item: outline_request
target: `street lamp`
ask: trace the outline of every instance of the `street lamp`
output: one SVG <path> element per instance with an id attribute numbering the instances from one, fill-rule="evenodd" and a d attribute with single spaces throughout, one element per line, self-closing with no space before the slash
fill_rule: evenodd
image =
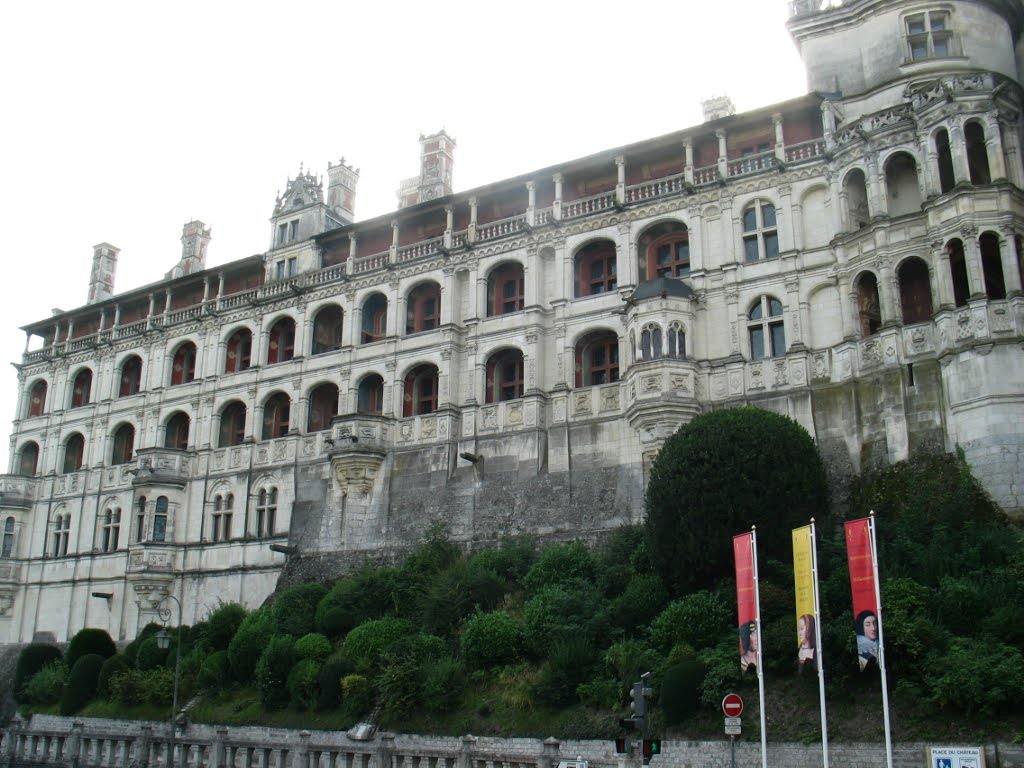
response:
<path id="1" fill-rule="evenodd" d="M 166 626 L 171 616 L 171 607 L 160 607 L 168 600 L 172 600 L 177 604 L 178 612 L 176 654 L 172 706 L 170 721 L 169 751 L 167 764 L 173 767 L 177 765 L 175 750 L 176 716 L 178 705 L 178 698 L 180 674 L 182 605 L 179 599 L 170 594 L 166 594 L 156 605 L 156 611 L 164 626 L 156 635 L 157 645 L 162 650 L 168 650 L 170 643 L 170 634 Z"/>

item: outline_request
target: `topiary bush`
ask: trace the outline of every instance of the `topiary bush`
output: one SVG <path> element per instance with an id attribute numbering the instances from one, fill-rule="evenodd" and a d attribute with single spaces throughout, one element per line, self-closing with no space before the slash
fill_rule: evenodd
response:
<path id="1" fill-rule="evenodd" d="M 487 668 L 514 660 L 522 647 L 523 635 L 522 629 L 518 622 L 504 611 L 494 611 L 489 613 L 477 612 L 464 623 L 460 638 L 461 655 L 467 664 L 475 668 Z"/>
<path id="2" fill-rule="evenodd" d="M 651 624 L 650 635 L 652 645 L 664 652 L 668 652 L 673 646 L 684 643 L 698 650 L 715 646 L 732 628 L 733 610 L 718 593 L 699 591 L 671 603 Z"/>
<path id="3" fill-rule="evenodd" d="M 352 718 L 359 718 L 368 713 L 373 705 L 375 693 L 373 686 L 369 679 L 363 675 L 353 674 L 344 677 L 341 684 L 342 690 L 342 710 L 345 715 Z"/>
<path id="4" fill-rule="evenodd" d="M 125 647 L 124 653 L 130 664 L 135 665 L 137 656 L 138 650 L 142 643 L 154 636 L 163 627 L 155 623 L 148 623 L 142 630 L 136 637 L 136 638 Z"/>
<path id="5" fill-rule="evenodd" d="M 310 633 L 298 639 L 295 646 L 296 652 L 299 659 L 312 659 L 320 661 L 327 658 L 331 654 L 332 648 L 329 640 L 324 635 L 317 633 Z"/>
<path id="6" fill-rule="evenodd" d="M 318 674 L 318 695 L 317 708 L 321 710 L 337 707 L 342 702 L 342 680 L 354 671 L 354 666 L 350 660 L 340 655 L 334 655 L 324 662 Z"/>
<path id="7" fill-rule="evenodd" d="M 69 672 L 68 679 L 60 703 L 60 714 L 65 716 L 74 714 L 93 698 L 96 693 L 100 673 L 106 658 L 99 654 L 86 654 L 79 657 Z"/>
<path id="8" fill-rule="evenodd" d="M 203 660 L 198 677 L 198 684 L 203 690 L 216 691 L 225 688 L 231 681 L 228 654 L 226 650 L 219 650 L 212 653 Z"/>
<path id="9" fill-rule="evenodd" d="M 232 678 L 239 682 L 251 681 L 258 661 L 273 633 L 273 617 L 268 609 L 261 608 L 248 615 L 243 621 L 228 646 L 228 656 Z"/>
<path id="10" fill-rule="evenodd" d="M 597 560 L 594 554 L 582 541 L 547 545 L 521 581 L 530 595 L 551 585 L 581 580 L 593 581 L 597 572 Z"/>
<path id="11" fill-rule="evenodd" d="M 314 631 L 316 611 L 319 603 L 326 595 L 328 591 L 324 586 L 318 583 L 303 583 L 290 588 L 281 593 L 274 601 L 271 608 L 273 616 L 275 634 L 288 635 L 299 637 Z"/>
<path id="12" fill-rule="evenodd" d="M 271 709 L 282 708 L 288 704 L 289 694 L 287 683 L 289 674 L 296 663 L 295 642 L 290 635 L 273 635 L 260 657 L 255 669 L 255 683 L 260 692 L 261 700 L 266 707 Z"/>
<path id="13" fill-rule="evenodd" d="M 385 649 L 398 639 L 414 632 L 414 628 L 409 621 L 392 617 L 367 621 L 351 630 L 346 637 L 342 647 L 344 654 L 361 668 L 372 668 L 378 661 L 380 656 Z"/>
<path id="14" fill-rule="evenodd" d="M 139 670 L 144 672 L 156 669 L 164 666 L 168 658 L 169 649 L 160 649 L 158 641 L 155 637 L 149 637 L 138 645 L 135 661 L 135 667 Z M 170 653 L 175 652 L 171 648 Z"/>
<path id="15" fill-rule="evenodd" d="M 60 649 L 53 645 L 40 643 L 32 643 L 23 647 L 18 656 L 13 684 L 13 694 L 18 701 L 24 701 L 25 688 L 32 677 L 45 667 L 61 660 L 62 656 Z"/>
<path id="16" fill-rule="evenodd" d="M 583 639 L 592 647 L 604 646 L 610 630 L 608 611 L 609 603 L 590 583 L 581 581 L 553 584 L 539 590 L 525 605 L 524 614 L 525 640 L 529 650 L 538 657 L 545 657 L 555 642 Z"/>
<path id="17" fill-rule="evenodd" d="M 28 704 L 46 706 L 58 703 L 61 699 L 67 679 L 67 670 L 62 661 L 58 660 L 46 665 L 35 673 L 24 686 L 23 701 Z"/>
<path id="18" fill-rule="evenodd" d="M 287 679 L 287 687 L 290 705 L 292 708 L 304 711 L 312 711 L 317 708 L 319 700 L 319 677 L 321 666 L 320 662 L 312 658 L 298 660 L 289 673 Z"/>
<path id="19" fill-rule="evenodd" d="M 830 487 L 823 463 L 810 434 L 794 420 L 752 406 L 707 412 L 698 416 L 667 439 L 653 463 L 646 494 L 646 539 L 652 565 L 672 595 L 683 595 L 696 589 L 713 588 L 718 580 L 733 577 L 732 537 L 757 525 L 759 549 L 764 552 L 788 552 L 791 546 L 791 530 L 814 516 L 821 523 L 829 508 Z"/>
<path id="20" fill-rule="evenodd" d="M 115 655 L 117 651 L 116 645 L 108 633 L 104 630 L 96 628 L 84 628 L 74 635 L 69 643 L 64 660 L 69 669 L 73 670 L 76 663 L 83 656 L 89 654 L 98 654 L 105 659 Z"/>
<path id="21" fill-rule="evenodd" d="M 110 682 L 114 675 L 130 669 L 131 665 L 124 654 L 118 654 L 105 660 L 101 668 L 97 684 L 97 695 L 104 698 L 110 698 Z"/>
<path id="22" fill-rule="evenodd" d="M 205 639 L 212 651 L 226 651 L 232 639 L 247 615 L 246 609 L 238 603 L 229 603 L 221 605 L 210 614 L 206 622 Z"/>
<path id="23" fill-rule="evenodd" d="M 379 618 L 393 611 L 398 590 L 398 571 L 390 568 L 365 568 L 336 583 L 316 606 L 316 629 L 330 638 L 339 638 L 366 620 Z"/>

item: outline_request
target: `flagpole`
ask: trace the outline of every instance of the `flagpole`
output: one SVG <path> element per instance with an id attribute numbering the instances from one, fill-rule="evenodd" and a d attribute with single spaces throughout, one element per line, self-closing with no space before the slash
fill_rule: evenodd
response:
<path id="1" fill-rule="evenodd" d="M 822 623 L 820 609 L 815 525 L 815 521 L 811 517 L 810 524 L 811 554 L 811 565 L 813 580 L 813 597 L 815 621 L 815 655 L 819 687 L 822 749 L 823 753 L 823 768 L 829 768 L 829 758 L 823 663 Z"/>
<path id="2" fill-rule="evenodd" d="M 762 642 L 759 590 L 757 549 L 756 540 L 756 526 L 752 526 L 751 531 L 752 560 L 755 607 L 755 614 L 757 641 L 757 673 L 759 688 L 759 702 L 761 742 L 762 768 L 767 768 L 766 718 L 765 705 L 765 696 L 762 657 Z M 887 768 L 892 768 L 890 764 Z"/>
<path id="3" fill-rule="evenodd" d="M 872 563 L 876 606 L 876 614 L 878 634 L 878 651 L 877 656 L 881 679 L 884 727 L 886 744 L 886 762 L 887 768 L 893 768 L 893 763 L 887 680 L 885 661 L 883 626 L 883 616 L 878 569 L 877 548 L 874 511 L 870 510 L 868 525 L 870 534 Z"/>

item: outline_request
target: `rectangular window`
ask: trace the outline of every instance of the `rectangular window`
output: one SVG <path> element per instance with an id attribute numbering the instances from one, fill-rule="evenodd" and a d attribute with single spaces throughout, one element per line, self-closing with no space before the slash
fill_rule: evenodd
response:
<path id="1" fill-rule="evenodd" d="M 298 229 L 299 221 L 295 220 L 289 223 L 289 241 L 294 241 L 298 239 Z"/>
<path id="2" fill-rule="evenodd" d="M 277 245 L 284 245 L 287 241 L 288 225 L 286 224 L 281 224 L 278 226 L 277 239 Z"/>
<path id="3" fill-rule="evenodd" d="M 275 279 L 280 280 L 285 277 L 285 262 L 282 260 L 275 263 Z"/>
<path id="4" fill-rule="evenodd" d="M 953 38 L 948 13 L 941 11 L 927 11 L 927 12 L 907 17 L 905 21 L 910 58 L 913 62 L 929 58 L 946 57 L 954 55 L 953 46 Z"/>
<path id="5" fill-rule="evenodd" d="M 297 272 L 297 258 L 293 257 L 287 260 L 287 269 L 286 273 L 288 277 L 296 276 Z"/>
<path id="6" fill-rule="evenodd" d="M 751 360 L 761 360 L 766 357 L 765 353 L 764 336 L 762 327 L 755 327 L 750 329 Z"/>

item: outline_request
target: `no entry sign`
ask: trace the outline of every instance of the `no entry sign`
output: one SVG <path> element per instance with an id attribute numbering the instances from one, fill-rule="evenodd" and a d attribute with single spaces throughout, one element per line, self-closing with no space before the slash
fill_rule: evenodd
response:
<path id="1" fill-rule="evenodd" d="M 742 698 L 737 694 L 733 693 L 729 693 L 722 699 L 722 710 L 725 716 L 730 717 L 738 717 L 742 714 L 744 707 Z"/>

